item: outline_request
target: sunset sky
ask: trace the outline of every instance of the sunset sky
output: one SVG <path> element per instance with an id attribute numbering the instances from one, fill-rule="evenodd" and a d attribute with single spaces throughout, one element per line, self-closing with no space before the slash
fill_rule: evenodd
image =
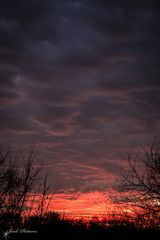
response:
<path id="1" fill-rule="evenodd" d="M 4 145 L 10 144 L 17 148 L 26 146 L 33 141 L 37 141 L 37 164 L 43 167 L 45 172 L 51 171 L 49 179 L 51 187 L 56 193 L 55 198 L 61 199 L 59 208 L 73 210 L 79 206 L 79 201 L 84 203 L 83 207 L 87 214 L 86 204 L 94 205 L 94 213 L 99 213 L 99 205 L 102 201 L 102 211 L 104 211 L 104 204 L 108 198 L 107 192 L 116 191 L 122 167 L 126 164 L 125 157 L 128 150 L 133 147 L 145 146 L 151 143 L 154 136 L 160 136 L 160 66 L 159 62 L 160 52 L 160 2 L 155 0 L 46 0 L 0 0 L 0 143 Z"/>

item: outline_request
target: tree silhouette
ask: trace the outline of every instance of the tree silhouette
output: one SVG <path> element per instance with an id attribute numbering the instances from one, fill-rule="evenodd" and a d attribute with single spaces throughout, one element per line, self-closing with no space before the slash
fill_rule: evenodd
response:
<path id="1" fill-rule="evenodd" d="M 0 216 L 7 216 L 20 215 L 27 209 L 29 200 L 32 204 L 30 198 L 32 194 L 32 201 L 34 196 L 41 192 L 43 193 L 40 195 L 43 200 L 39 199 L 39 203 L 41 203 L 41 212 L 43 212 L 44 204 L 44 199 L 49 189 L 47 184 L 47 180 L 48 174 L 44 179 L 40 178 L 41 167 L 34 167 L 35 153 L 35 149 L 36 145 L 34 144 L 29 149 L 28 153 L 24 153 L 22 150 L 15 154 L 11 148 L 1 148 L 0 151 Z M 30 207 L 32 207 L 30 203 Z"/>
<path id="2" fill-rule="evenodd" d="M 128 154 L 128 169 L 123 172 L 122 177 L 122 183 L 121 187 L 123 191 L 129 194 L 121 199 L 126 202 L 129 202 L 132 209 L 139 217 L 143 217 L 143 219 L 150 219 L 153 223 L 160 221 L 160 143 L 155 136 L 154 140 L 149 149 L 143 149 L 143 151 L 138 153 L 133 151 Z"/>

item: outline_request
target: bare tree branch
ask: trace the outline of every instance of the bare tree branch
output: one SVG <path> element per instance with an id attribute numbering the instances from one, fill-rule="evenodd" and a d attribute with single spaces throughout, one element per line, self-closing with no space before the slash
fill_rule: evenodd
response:
<path id="1" fill-rule="evenodd" d="M 121 189 L 126 192 L 128 192 L 128 195 L 122 198 L 121 201 L 127 202 L 132 206 L 132 210 L 136 212 L 136 214 L 149 217 L 153 220 L 154 217 L 160 222 L 160 143 L 155 136 L 153 143 L 149 149 L 144 151 L 144 158 L 141 157 L 140 153 L 134 152 L 129 152 L 128 157 L 128 171 L 123 171 L 122 178 Z"/>

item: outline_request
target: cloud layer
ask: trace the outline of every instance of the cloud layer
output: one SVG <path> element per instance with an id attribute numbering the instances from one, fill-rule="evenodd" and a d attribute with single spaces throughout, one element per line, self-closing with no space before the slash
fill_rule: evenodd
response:
<path id="1" fill-rule="evenodd" d="M 52 175 L 51 182 L 58 188 L 85 192 L 95 190 L 103 191 L 111 185 L 115 186 L 117 177 L 121 173 L 119 168 L 123 163 L 123 156 L 130 147 L 148 144 L 155 135 L 160 135 L 160 113 L 159 109 L 160 99 L 160 72 L 159 67 L 160 45 L 159 32 L 160 28 L 158 11 L 159 5 L 157 1 L 104 1 L 88 0 L 66 1 L 62 0 L 32 1 L 23 2 L 19 0 L 14 1 L 2 0 L 0 11 L 0 125 L 1 143 L 27 144 L 33 139 L 39 139 L 41 161 L 45 167 L 55 166 L 55 171 Z"/>

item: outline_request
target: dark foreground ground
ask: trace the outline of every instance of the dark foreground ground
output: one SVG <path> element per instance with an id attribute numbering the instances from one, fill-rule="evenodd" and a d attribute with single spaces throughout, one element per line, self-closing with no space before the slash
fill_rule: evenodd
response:
<path id="1" fill-rule="evenodd" d="M 138 240 L 136 239 L 145 240 L 160 240 L 160 229 L 157 224 L 157 226 L 148 227 L 146 228 L 140 227 L 132 223 L 115 220 L 110 221 L 98 221 L 93 220 L 86 222 L 82 220 L 74 221 L 76 220 L 69 220 L 62 218 L 57 214 L 52 213 L 44 217 L 33 216 L 23 221 L 19 217 L 13 218 L 7 216 L 6 218 L 1 218 L 0 227 L 0 239 L 11 240 L 38 240 L 45 239 L 43 240 L 51 239 L 58 240 L 62 239 L 71 240 L 113 240 L 133 240 L 131 239 Z"/>

